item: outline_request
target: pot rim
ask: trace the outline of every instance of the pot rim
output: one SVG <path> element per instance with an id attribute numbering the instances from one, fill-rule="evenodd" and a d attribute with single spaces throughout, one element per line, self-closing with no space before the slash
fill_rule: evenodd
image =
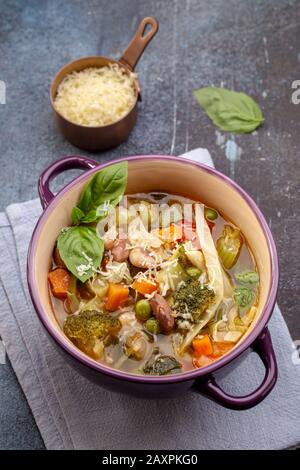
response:
<path id="1" fill-rule="evenodd" d="M 139 97 L 141 93 L 139 80 L 136 78 L 134 79 L 135 85 L 135 100 L 131 108 L 127 112 L 127 113 L 116 121 L 102 126 L 91 126 L 79 124 L 71 121 L 60 113 L 56 108 L 54 102 L 53 92 L 55 82 L 59 74 L 65 69 L 71 65 L 86 59 L 106 59 L 107 61 L 118 65 L 122 68 L 128 73 L 135 73 L 134 71 L 118 60 L 110 58 L 106 56 L 84 56 L 69 62 L 64 65 L 59 69 L 54 77 L 51 82 L 49 93 L 51 106 L 54 112 L 62 119 L 68 123 L 79 128 L 84 129 L 91 129 L 95 130 L 103 129 L 107 130 L 127 117 L 131 113 L 138 103 Z M 66 74 L 59 83 L 57 87 L 58 88 Z M 76 69 L 72 70 L 76 72 Z"/>
<path id="2" fill-rule="evenodd" d="M 34 307 L 47 332 L 64 351 L 84 365 L 93 370 L 117 379 L 138 383 L 153 384 L 168 384 L 196 379 L 212 373 L 226 365 L 247 350 L 263 331 L 272 314 L 276 300 L 279 278 L 278 258 L 275 244 L 272 234 L 262 213 L 252 198 L 238 184 L 222 173 L 204 164 L 180 157 L 161 155 L 142 155 L 140 156 L 124 157 L 101 164 L 77 177 L 60 190 L 49 204 L 40 217 L 33 232 L 28 251 L 27 268 L 27 278 L 29 290 Z M 34 259 L 36 248 L 42 228 L 48 216 L 55 208 L 59 200 L 63 198 L 68 191 L 97 171 L 110 165 L 124 161 L 144 161 L 150 160 L 178 162 L 195 167 L 220 179 L 240 194 L 253 211 L 262 229 L 267 242 L 271 263 L 271 275 L 268 299 L 263 309 L 260 320 L 255 327 L 237 347 L 209 365 L 198 369 L 168 376 L 148 376 L 136 375 L 110 368 L 92 359 L 73 345 L 63 340 L 48 318 L 42 307 L 37 286 L 34 277 Z"/>

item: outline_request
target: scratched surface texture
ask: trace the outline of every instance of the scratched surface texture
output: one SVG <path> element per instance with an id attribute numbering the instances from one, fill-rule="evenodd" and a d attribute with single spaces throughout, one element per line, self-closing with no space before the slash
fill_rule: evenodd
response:
<path id="1" fill-rule="evenodd" d="M 263 211 L 276 239 L 280 258 L 281 272 L 279 303 L 294 339 L 300 339 L 299 300 L 299 153 L 299 107 L 291 103 L 292 82 L 300 78 L 300 6 L 298 0 L 139 0 L 91 0 L 79 1 L 1 0 L 0 31 L 0 79 L 6 82 L 6 105 L 0 105 L 0 159 L 1 163 L 0 184 L 0 210 L 12 202 L 37 197 L 36 182 L 41 171 L 54 160 L 63 155 L 84 153 L 71 146 L 57 132 L 52 120 L 48 91 L 51 79 L 59 67 L 69 61 L 85 55 L 101 54 L 117 58 L 129 41 L 142 16 L 155 15 L 160 22 L 160 30 L 138 65 L 143 100 L 140 105 L 138 123 L 128 141 L 118 148 L 93 156 L 99 161 L 107 161 L 125 155 L 159 153 L 177 155 L 189 149 L 201 146 L 209 149 L 219 170 L 232 177 L 246 189 Z M 212 85 L 221 85 L 251 94 L 260 104 L 266 117 L 266 124 L 253 135 L 234 137 L 218 132 L 200 109 L 191 94 L 195 88 Z M 42 448 L 43 443 L 9 364 L 0 367 L 0 448 Z M 58 180 L 57 187 L 67 181 L 66 177 Z"/>

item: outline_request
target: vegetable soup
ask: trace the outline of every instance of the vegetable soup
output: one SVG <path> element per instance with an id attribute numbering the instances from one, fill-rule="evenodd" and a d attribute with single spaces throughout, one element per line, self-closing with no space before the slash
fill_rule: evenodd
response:
<path id="1" fill-rule="evenodd" d="M 85 187 L 77 204 L 71 211 L 73 225 L 62 230 L 58 237 L 53 256 L 53 265 L 48 277 L 50 294 L 56 319 L 67 337 L 86 354 L 109 367 L 135 374 L 160 375 L 179 373 L 208 365 L 230 351 L 247 331 L 256 314 L 259 291 L 259 277 L 254 258 L 240 229 L 216 209 L 179 195 L 153 192 L 125 195 L 127 182 L 127 161 L 106 168 L 95 174 Z"/>

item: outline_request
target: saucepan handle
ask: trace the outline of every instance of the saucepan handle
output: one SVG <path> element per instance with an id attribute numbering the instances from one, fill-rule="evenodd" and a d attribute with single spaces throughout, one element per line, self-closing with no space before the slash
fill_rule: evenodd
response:
<path id="1" fill-rule="evenodd" d="M 87 170 L 92 169 L 99 165 L 96 161 L 82 156 L 68 156 L 56 161 L 43 171 L 39 178 L 38 185 L 38 190 L 40 199 L 43 209 L 47 207 L 53 198 L 55 197 L 51 190 L 49 186 L 52 179 L 66 170 L 73 169 L 83 169 Z"/>
<path id="2" fill-rule="evenodd" d="M 125 51 L 119 61 L 133 71 L 146 47 L 158 31 L 158 24 L 157 20 L 153 17 L 145 17 L 141 22 L 133 38 Z M 146 29 L 149 25 L 149 31 L 146 31 Z"/>
<path id="3" fill-rule="evenodd" d="M 253 351 L 256 352 L 262 361 L 265 367 L 265 376 L 260 386 L 253 392 L 247 395 L 238 397 L 227 394 L 216 382 L 216 381 L 212 374 L 206 382 L 197 381 L 194 387 L 197 391 L 225 407 L 236 410 L 243 410 L 251 408 L 260 403 L 272 390 L 276 382 L 278 373 L 277 370 L 277 363 L 269 331 L 266 327 L 261 335 L 260 335 L 252 346 Z"/>

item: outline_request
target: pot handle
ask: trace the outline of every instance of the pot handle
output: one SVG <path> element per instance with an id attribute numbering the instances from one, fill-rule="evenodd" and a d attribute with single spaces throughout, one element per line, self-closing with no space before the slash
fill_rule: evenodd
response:
<path id="1" fill-rule="evenodd" d="M 225 407 L 236 410 L 243 410 L 251 408 L 260 403 L 271 391 L 276 383 L 278 372 L 276 359 L 270 335 L 268 328 L 265 328 L 261 335 L 257 339 L 251 347 L 259 356 L 265 366 L 266 372 L 262 384 L 253 392 L 247 395 L 238 397 L 227 394 L 216 382 L 213 375 L 205 382 L 201 382 L 198 380 L 194 386 L 197 391 Z"/>
<path id="2" fill-rule="evenodd" d="M 38 190 L 40 199 L 43 209 L 47 209 L 46 208 L 54 197 L 55 197 L 49 187 L 51 180 L 58 175 L 66 170 L 73 169 L 85 169 L 87 170 L 95 168 L 98 164 L 96 161 L 82 156 L 69 156 L 56 161 L 46 168 L 40 176 L 38 183 Z"/>
<path id="3" fill-rule="evenodd" d="M 129 69 L 134 70 L 134 69 L 146 47 L 158 31 L 159 26 L 157 20 L 153 17 L 145 17 L 141 22 L 133 38 L 127 48 L 124 52 L 119 60 L 122 64 L 128 67 Z M 145 33 L 147 26 L 152 27 L 149 31 Z"/>

